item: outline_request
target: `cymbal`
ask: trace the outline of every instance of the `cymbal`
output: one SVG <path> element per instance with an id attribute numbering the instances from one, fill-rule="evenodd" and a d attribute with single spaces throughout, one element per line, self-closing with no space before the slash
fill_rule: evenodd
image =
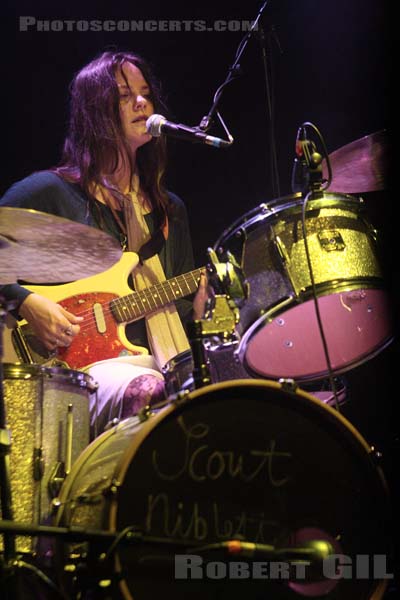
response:
<path id="1" fill-rule="evenodd" d="M 384 190 L 387 184 L 388 156 L 388 142 L 386 130 L 381 130 L 356 140 L 336 150 L 329 155 L 332 171 L 332 181 L 329 187 L 330 191 L 345 193 L 360 193 Z M 323 165 L 323 176 L 327 179 L 328 173 L 325 159 Z"/>
<path id="2" fill-rule="evenodd" d="M 34 210 L 8 207 L 0 207 L 0 284 L 14 283 L 18 280 L 36 284 L 55 283 L 63 283 L 80 279 L 97 274 L 109 268 L 118 261 L 122 254 L 122 250 L 117 240 L 100 230 L 56 216 Z"/>

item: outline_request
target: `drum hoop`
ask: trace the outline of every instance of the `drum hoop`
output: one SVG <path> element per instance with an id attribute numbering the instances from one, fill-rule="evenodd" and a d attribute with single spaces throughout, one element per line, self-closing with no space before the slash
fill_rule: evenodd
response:
<path id="1" fill-rule="evenodd" d="M 190 348 L 180 353 L 173 357 L 162 367 L 161 371 L 164 376 L 174 372 L 173 371 L 174 367 L 181 365 L 192 359 L 192 354 Z"/>
<path id="2" fill-rule="evenodd" d="M 373 451 L 366 441 L 350 422 L 333 408 L 299 388 L 294 389 L 290 391 L 285 388 L 285 383 L 278 382 L 271 380 L 254 380 L 240 379 L 220 382 L 194 390 L 187 395 L 183 401 L 169 405 L 161 410 L 154 418 L 150 418 L 138 432 L 131 444 L 127 447 L 114 471 L 114 477 L 116 485 L 122 485 L 135 454 L 143 441 L 157 426 L 163 420 L 188 402 L 196 401 L 211 391 L 217 391 L 221 389 L 244 387 L 249 389 L 263 387 L 281 392 L 291 393 L 301 397 L 312 403 L 319 413 L 328 413 L 332 422 L 339 422 L 346 431 L 348 437 L 352 439 L 352 443 L 356 442 L 365 455 L 365 459 L 371 458 Z M 110 531 L 117 531 L 118 506 L 118 494 L 114 494 L 111 498 L 107 520 Z M 133 600 L 128 586 L 124 577 L 118 584 L 128 600 Z M 380 480 L 384 489 L 388 493 L 387 485 L 383 473 L 379 467 L 375 467 L 377 476 Z M 122 573 L 122 565 L 118 552 L 115 556 L 115 567 L 117 573 Z"/>
<path id="3" fill-rule="evenodd" d="M 4 363 L 3 368 L 4 378 L 16 380 L 18 379 L 27 381 L 35 379 L 56 380 L 62 383 L 70 383 L 75 386 L 87 388 L 90 393 L 94 392 L 99 386 L 93 382 L 93 378 L 88 374 L 82 371 L 69 369 L 62 367 L 47 367 L 36 364 L 14 363 Z"/>
<path id="4" fill-rule="evenodd" d="M 189 403 L 201 400 L 204 395 L 221 390 L 240 387 L 245 389 L 260 388 L 272 389 L 281 393 L 294 394 L 308 401 L 319 414 L 323 413 L 346 430 L 349 435 L 359 444 L 367 455 L 371 455 L 373 451 L 365 439 L 351 423 L 335 409 L 298 387 L 289 388 L 287 381 L 278 382 L 272 380 L 250 379 L 240 379 L 219 382 L 200 388 L 188 393 L 183 399 L 171 403 L 150 417 L 137 432 L 131 444 L 125 451 L 121 460 L 115 470 L 115 479 L 118 483 L 122 483 L 126 477 L 126 473 L 133 459 L 136 452 L 146 437 L 166 418 Z M 110 521 L 112 527 L 116 527 L 117 498 L 111 502 Z"/>
<path id="5" fill-rule="evenodd" d="M 358 450 L 364 454 L 364 460 L 369 460 L 375 471 L 376 477 L 380 482 L 386 495 L 389 495 L 387 483 L 381 468 L 372 461 L 373 450 L 359 432 L 353 426 L 350 422 L 333 408 L 299 388 L 290 391 L 285 389 L 285 384 L 271 380 L 233 380 L 216 383 L 198 389 L 188 394 L 184 401 L 177 405 L 169 406 L 150 423 L 150 427 L 139 430 L 140 439 L 135 440 L 134 448 L 135 452 L 132 451 L 133 444 L 126 450 L 122 457 L 123 461 L 118 464 L 123 469 L 118 473 L 117 480 L 120 484 L 124 481 L 127 469 L 130 465 L 136 451 L 140 446 L 145 437 L 157 426 L 159 422 L 186 403 L 198 399 L 211 391 L 216 391 L 220 389 L 235 388 L 241 386 L 249 389 L 263 387 L 283 392 L 295 394 L 309 401 L 318 409 L 317 413 L 328 413 L 331 419 L 331 423 L 336 422 L 346 429 L 347 439 L 351 438 L 353 449 L 358 443 Z M 117 531 L 118 505 L 118 498 L 114 495 L 111 500 L 108 516 L 108 523 L 111 531 Z M 121 591 L 127 600 L 135 600 L 124 576 L 119 583 Z M 370 600 L 382 600 L 382 595 L 386 588 L 385 581 L 379 583 Z M 116 573 L 122 574 L 123 566 L 118 551 L 115 556 L 115 565 Z"/>
<path id="6" fill-rule="evenodd" d="M 178 403 L 171 403 L 149 418 L 135 434 L 134 438 L 122 453 L 121 458 L 115 463 L 113 472 L 116 485 L 122 485 L 128 469 L 137 450 L 141 445 L 143 440 L 157 427 L 160 422 L 182 407 L 188 402 L 199 400 L 210 392 L 217 392 L 221 389 L 242 388 L 242 389 L 263 388 L 297 396 L 307 401 L 301 406 L 312 405 L 316 410 L 315 415 L 324 414 L 330 416 L 330 425 L 340 426 L 347 434 L 345 439 L 351 441 L 350 445 L 364 461 L 368 459 L 375 471 L 376 477 L 381 483 L 386 494 L 389 494 L 385 478 L 380 468 L 372 461 L 373 450 L 362 436 L 347 419 L 337 411 L 319 400 L 300 388 L 290 389 L 287 383 L 270 380 L 255 380 L 239 379 L 212 384 L 195 390 L 189 393 L 185 400 Z M 69 499 L 71 487 L 79 476 L 80 471 L 95 448 L 104 443 L 104 441 L 117 433 L 133 417 L 130 417 L 96 438 L 81 454 L 76 461 L 73 468 L 74 477 L 70 479 L 67 477 L 63 485 L 60 500 L 64 502 Z M 107 527 L 110 532 L 117 530 L 118 505 L 118 494 L 113 494 L 109 501 L 107 515 Z M 371 600 L 381 600 L 383 592 L 385 591 L 387 582 L 381 581 L 371 597 Z M 118 584 L 127 599 L 133 598 L 125 576 Z M 118 551 L 114 557 L 115 573 L 122 573 L 122 564 Z M 56 517 L 58 525 L 63 513 L 63 506 Z"/>
<path id="7" fill-rule="evenodd" d="M 42 373 L 42 369 L 40 365 L 32 364 L 27 364 L 15 362 L 16 363 L 4 363 L 3 366 L 4 379 L 18 379 L 29 380 L 33 378 Z"/>
<path id="8" fill-rule="evenodd" d="M 293 308 L 314 300 L 311 288 L 303 293 L 301 301 L 297 299 L 294 295 L 287 297 L 280 301 L 259 317 L 249 326 L 240 339 L 236 353 L 248 373 L 259 378 L 259 374 L 255 371 L 247 364 L 246 357 L 246 348 L 252 337 L 259 332 L 261 328 L 270 324 L 278 316 Z M 368 289 L 384 291 L 380 284 L 381 280 L 374 281 L 370 278 L 364 281 L 351 282 L 345 281 L 341 282 L 326 282 L 316 287 L 319 292 L 318 299 L 331 295 L 333 293 L 345 293 L 360 289 Z M 351 363 L 349 363 L 339 369 L 334 370 L 335 374 L 339 374 L 344 373 L 362 364 L 367 356 L 371 359 L 376 356 L 384 349 L 390 345 L 394 339 L 393 335 L 389 335 L 379 346 L 370 350 Z M 326 378 L 326 370 L 320 374 L 312 374 L 308 376 L 297 377 L 297 380 L 303 382 L 319 380 Z M 330 288 L 326 287 L 328 283 L 331 283 Z"/>
<path id="9" fill-rule="evenodd" d="M 96 438 L 82 451 L 73 464 L 73 471 L 74 477 L 67 476 L 63 482 L 58 499 L 61 502 L 60 507 L 55 516 L 55 522 L 57 526 L 59 524 L 64 512 L 64 505 L 69 496 L 71 488 L 79 475 L 82 467 L 86 464 L 87 457 L 92 455 L 93 452 L 97 447 L 102 445 L 106 439 L 115 435 L 118 425 L 109 430 L 102 433 Z M 123 420 L 119 425 L 125 422 Z"/>
<path id="10" fill-rule="evenodd" d="M 298 193 L 273 200 L 270 202 L 263 203 L 252 209 L 234 221 L 234 223 L 224 230 L 213 246 L 214 251 L 218 251 L 219 246 L 223 246 L 224 242 L 236 234 L 241 230 L 245 230 L 257 223 L 273 217 L 275 217 L 291 208 L 298 207 L 303 204 L 302 194 Z M 333 192 L 329 192 L 321 199 L 310 200 L 308 204 L 308 210 L 327 208 L 332 208 L 341 203 L 348 203 L 349 205 L 362 206 L 364 202 L 362 198 Z"/>

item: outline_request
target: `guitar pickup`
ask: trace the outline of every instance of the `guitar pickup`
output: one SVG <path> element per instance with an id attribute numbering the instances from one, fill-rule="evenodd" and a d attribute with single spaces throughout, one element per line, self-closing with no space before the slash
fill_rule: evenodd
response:
<path id="1" fill-rule="evenodd" d="M 107 329 L 102 305 L 99 303 L 95 303 L 93 306 L 93 311 L 97 329 L 99 333 L 105 333 Z"/>

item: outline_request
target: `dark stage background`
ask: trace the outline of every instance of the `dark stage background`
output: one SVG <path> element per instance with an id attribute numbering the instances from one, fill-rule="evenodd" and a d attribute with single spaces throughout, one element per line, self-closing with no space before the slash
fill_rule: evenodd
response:
<path id="1" fill-rule="evenodd" d="M 196 262 L 199 267 L 206 259 L 206 250 L 231 223 L 259 204 L 291 193 L 291 177 L 297 128 L 304 121 L 312 121 L 320 130 L 330 152 L 366 135 L 386 128 L 390 135 L 390 43 L 385 2 L 374 0 L 271 0 L 264 12 L 262 23 L 268 43 L 267 56 L 274 96 L 276 149 L 279 171 L 279 188 L 274 184 L 271 172 L 271 124 L 268 116 L 266 86 L 260 41 L 255 37 L 250 40 L 240 62 L 242 74 L 224 90 L 219 109 L 235 141 L 231 147 L 223 150 L 177 141 L 170 141 L 168 186 L 185 200 L 190 217 Z M 68 85 L 74 73 L 99 52 L 112 46 L 137 51 L 151 61 L 163 83 L 171 120 L 196 126 L 211 107 L 214 93 L 227 76 L 244 33 L 228 31 L 132 32 L 41 32 L 33 28 L 24 32 L 18 30 L 18 17 L 31 15 L 39 19 L 205 20 L 211 25 L 216 19 L 249 21 L 255 18 L 262 3 L 257 1 L 147 2 L 65 2 L 59 5 L 48 0 L 40 2 L 14 2 L 3 22 L 3 41 L 8 38 L 4 60 L 3 97 L 8 105 L 3 113 L 3 147 L 6 151 L 6 164 L 2 171 L 1 193 L 13 182 L 36 170 L 55 164 L 59 157 L 67 116 Z M 398 429 L 394 411 L 399 395 L 392 370 L 397 368 L 394 343 L 378 356 L 346 374 L 350 401 L 347 414 L 369 443 L 374 444 L 383 452 L 385 471 L 394 488 L 393 465 L 398 448 Z M 363 194 L 373 223 L 381 230 L 386 241 L 385 265 L 389 287 L 395 292 L 395 272 L 391 246 L 393 214 L 393 200 L 388 181 L 385 191 Z M 208 133 L 224 137 L 221 129 L 216 126 Z"/>

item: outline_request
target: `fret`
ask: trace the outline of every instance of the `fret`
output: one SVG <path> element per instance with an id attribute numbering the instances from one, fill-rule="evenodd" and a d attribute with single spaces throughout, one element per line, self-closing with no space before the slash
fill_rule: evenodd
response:
<path id="1" fill-rule="evenodd" d="M 200 275 L 204 268 L 200 268 L 186 274 L 183 274 L 169 280 L 158 283 L 143 290 L 134 292 L 122 298 L 116 299 L 110 302 L 110 307 L 114 317 L 117 322 L 130 322 L 138 319 L 153 311 L 173 302 L 175 300 L 189 295 L 197 290 Z"/>
<path id="2" fill-rule="evenodd" d="M 187 276 L 192 278 L 193 282 L 192 283 L 192 292 L 196 290 L 197 289 L 200 276 L 203 269 L 198 269 L 195 271 L 193 271 L 187 274 Z"/>
<path id="3" fill-rule="evenodd" d="M 143 308 L 143 304 L 142 307 L 139 304 L 140 298 L 137 293 L 132 293 L 124 298 L 125 301 L 126 299 L 127 306 L 127 310 L 129 310 L 131 314 L 131 319 L 133 319 L 137 318 L 141 315 Z"/>
<path id="4" fill-rule="evenodd" d="M 144 300 L 148 302 L 148 306 L 150 310 L 158 308 L 158 306 L 153 295 L 152 291 L 154 287 L 154 286 L 151 287 L 140 291 L 140 293 L 144 299 Z"/>
<path id="5" fill-rule="evenodd" d="M 117 306 L 120 319 L 117 319 L 121 322 L 128 322 L 130 319 L 135 318 L 135 309 L 129 303 L 128 305 L 129 301 L 128 299 L 120 299 L 120 301 L 115 301 L 113 304 Z"/>
<path id="6" fill-rule="evenodd" d="M 159 292 L 159 286 L 157 285 L 153 285 L 147 290 L 151 295 L 152 300 L 154 304 L 154 308 L 158 309 L 162 307 L 164 304 Z"/>
<path id="7" fill-rule="evenodd" d="M 187 277 L 186 275 L 183 275 L 182 278 L 185 285 L 187 289 L 187 294 L 191 294 L 193 290 L 192 289 L 188 282 Z"/>
<path id="8" fill-rule="evenodd" d="M 175 282 L 178 288 L 179 288 L 179 293 L 178 291 L 179 297 L 184 297 L 185 294 L 184 293 L 182 289 L 180 283 L 180 279 L 182 279 L 178 276 L 176 277 L 175 278 Z"/>
<path id="9" fill-rule="evenodd" d="M 117 322 L 130 322 L 136 319 L 140 316 L 143 311 L 143 307 L 141 309 L 136 301 L 136 294 L 132 294 L 121 298 L 118 298 L 110 302 L 110 307 L 113 315 Z"/>
<path id="10" fill-rule="evenodd" d="M 170 291 L 170 295 L 171 301 L 175 300 L 175 299 L 180 297 L 179 293 L 177 293 L 177 289 L 176 278 L 174 278 L 165 282 L 165 285 L 168 285 Z"/>
<path id="11" fill-rule="evenodd" d="M 156 285 L 159 295 L 161 304 L 159 305 L 162 306 L 168 304 L 171 300 L 162 282 Z"/>
<path id="12" fill-rule="evenodd" d="M 115 300 L 114 300 L 109 303 L 112 313 L 117 322 L 123 322 L 125 319 L 124 310 L 122 310 L 126 307 L 121 303 L 119 298 Z"/>

